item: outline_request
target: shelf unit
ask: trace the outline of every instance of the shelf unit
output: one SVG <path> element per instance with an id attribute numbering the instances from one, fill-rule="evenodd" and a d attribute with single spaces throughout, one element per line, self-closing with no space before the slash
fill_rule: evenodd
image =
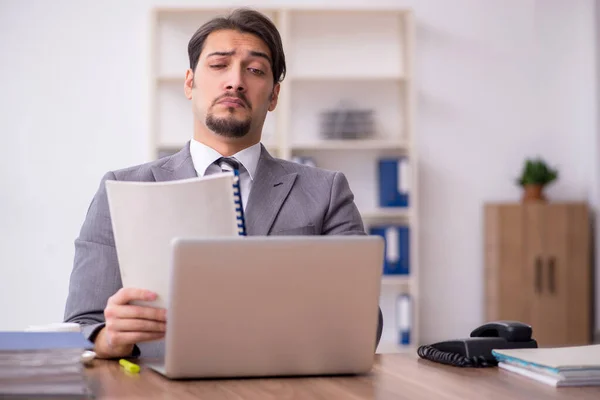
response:
<path id="1" fill-rule="evenodd" d="M 414 123 L 415 105 L 413 66 L 414 50 L 414 15 L 411 9 L 257 8 L 275 23 L 281 34 L 288 67 L 276 110 L 268 115 L 263 128 L 262 142 L 273 156 L 289 160 L 298 156 L 311 158 L 318 167 L 344 172 L 353 191 L 366 228 L 379 223 L 397 223 L 410 225 L 410 276 L 383 276 L 380 304 L 384 315 L 384 331 L 378 352 L 414 351 L 419 344 L 419 290 L 417 166 Z M 188 66 L 187 43 L 198 27 L 213 17 L 227 14 L 231 8 L 158 8 L 153 10 L 151 23 L 150 84 L 151 131 L 149 158 L 153 159 L 178 151 L 191 137 L 193 131 L 191 107 L 183 92 L 184 75 Z M 319 133 L 319 112 L 338 108 L 343 100 L 352 107 L 375 110 L 375 134 L 369 139 L 324 140 Z M 380 157 L 401 155 L 408 158 L 410 165 L 410 208 L 379 208 L 377 196 L 377 161 Z M 397 346 L 396 299 L 399 293 L 409 293 L 411 297 L 411 346 Z"/>
<path id="2" fill-rule="evenodd" d="M 328 150 L 378 150 L 383 151 L 394 150 L 401 151 L 407 148 L 407 144 L 400 141 L 395 141 L 367 139 L 339 140 L 328 139 L 330 140 L 325 140 L 309 142 L 300 142 L 289 145 L 292 152 Z"/>

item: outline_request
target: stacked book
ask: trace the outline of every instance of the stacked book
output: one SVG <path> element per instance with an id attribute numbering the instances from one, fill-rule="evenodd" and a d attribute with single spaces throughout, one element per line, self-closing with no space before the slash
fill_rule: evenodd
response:
<path id="1" fill-rule="evenodd" d="M 77 397 L 84 398 L 90 396 L 83 369 L 82 356 L 84 351 L 93 347 L 92 343 L 85 339 L 81 333 L 77 332 L 0 332 L 0 398 L 21 397 L 31 398 L 36 397 L 45 397 L 70 398 Z"/>
<path id="2" fill-rule="evenodd" d="M 600 386 L 600 345 L 588 345 L 582 346 L 551 348 L 515 349 L 493 350 L 492 353 L 499 362 L 499 367 L 520 375 L 555 387 L 578 386 Z"/>

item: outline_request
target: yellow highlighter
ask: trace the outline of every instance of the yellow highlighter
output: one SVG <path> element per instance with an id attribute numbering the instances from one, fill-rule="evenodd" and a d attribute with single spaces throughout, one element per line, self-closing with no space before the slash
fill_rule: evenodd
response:
<path id="1" fill-rule="evenodd" d="M 140 366 L 129 361 L 124 359 L 119 359 L 119 363 L 127 372 L 134 373 L 138 373 L 140 370 Z"/>

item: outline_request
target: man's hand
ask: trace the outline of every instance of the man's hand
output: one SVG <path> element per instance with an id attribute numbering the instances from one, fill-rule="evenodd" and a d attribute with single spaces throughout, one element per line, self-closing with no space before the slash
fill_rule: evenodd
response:
<path id="1" fill-rule="evenodd" d="M 156 299 L 156 294 L 143 289 L 129 288 L 122 288 L 110 298 L 104 311 L 106 325 L 100 331 L 96 337 L 94 350 L 99 358 L 110 358 L 125 357 L 131 354 L 135 343 L 163 339 L 166 325 L 166 310 L 157 308 L 132 305 L 128 304 L 134 300 L 151 301 Z"/>

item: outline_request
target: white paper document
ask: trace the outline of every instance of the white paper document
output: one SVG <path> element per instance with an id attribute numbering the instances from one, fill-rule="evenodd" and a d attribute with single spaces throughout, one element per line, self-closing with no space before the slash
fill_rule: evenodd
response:
<path id="1" fill-rule="evenodd" d="M 168 304 L 171 257 L 171 242 L 176 238 L 227 237 L 238 236 L 238 223 L 233 191 L 234 173 L 226 172 L 203 177 L 174 181 L 154 182 L 106 181 L 106 186 L 113 230 L 123 287 L 133 287 L 150 290 L 158 294 L 157 300 L 152 302 L 139 302 L 135 304 L 166 308 Z"/>

